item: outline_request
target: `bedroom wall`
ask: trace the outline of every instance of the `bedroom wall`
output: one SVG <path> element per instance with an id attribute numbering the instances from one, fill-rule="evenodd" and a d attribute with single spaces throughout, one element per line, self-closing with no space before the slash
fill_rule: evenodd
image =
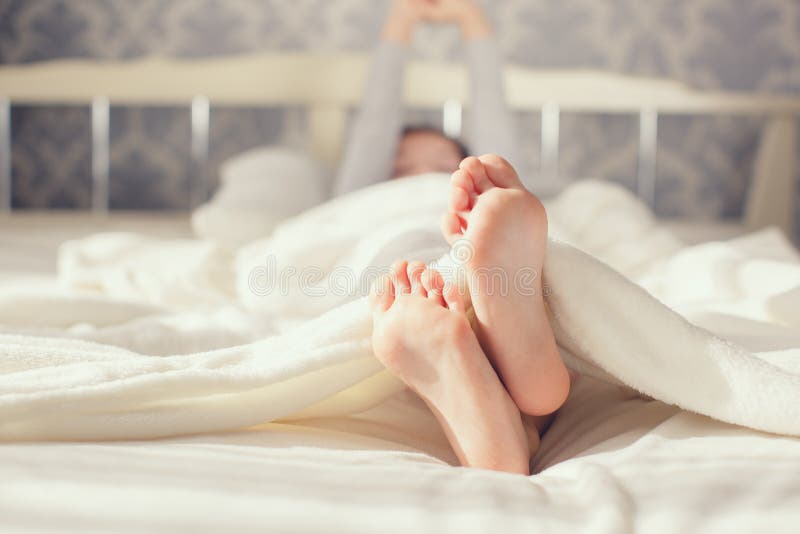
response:
<path id="1" fill-rule="evenodd" d="M 608 69 L 624 73 L 673 77 L 698 87 L 797 94 L 800 90 L 800 4 L 795 0 L 562 0 L 493 0 L 491 4 L 502 50 L 510 61 L 540 67 Z M 387 1 L 365 0 L 115 0 L 0 0 L 0 63 L 21 63 L 66 57 L 129 58 L 152 54 L 192 57 L 276 49 L 311 50 L 369 50 L 375 42 Z M 661 121 L 657 210 L 660 214 L 708 217 L 739 215 L 754 155 L 761 120 L 726 117 L 699 119 L 669 117 Z M 113 109 L 112 206 L 118 208 L 186 209 L 189 172 L 189 117 L 187 109 Z M 89 202 L 89 111 L 78 108 L 35 109 L 14 107 L 14 204 L 18 207 L 86 207 Z M 563 117 L 561 173 L 565 178 L 596 176 L 632 185 L 636 169 L 637 123 L 634 117 Z M 302 133 L 302 112 L 275 110 L 214 111 L 212 117 L 212 164 L 252 146 L 280 142 L 297 143 Z M 420 33 L 417 48 L 430 57 L 458 57 L 458 32 L 428 28 Z M 522 141 L 527 149 L 526 174 L 537 172 L 539 116 L 519 116 Z M 427 115 L 420 118 L 434 122 L 438 117 Z"/>

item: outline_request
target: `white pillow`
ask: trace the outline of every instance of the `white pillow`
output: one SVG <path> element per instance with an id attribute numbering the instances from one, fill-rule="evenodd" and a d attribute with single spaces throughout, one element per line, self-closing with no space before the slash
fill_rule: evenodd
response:
<path id="1" fill-rule="evenodd" d="M 202 206 L 193 212 L 192 223 L 195 233 L 202 238 L 216 241 L 234 247 L 269 235 L 277 224 L 283 220 L 321 203 L 327 199 L 328 177 L 321 165 L 310 156 L 300 151 L 284 147 L 261 147 L 241 154 L 225 162 L 220 169 L 220 187 L 209 203 Z"/>

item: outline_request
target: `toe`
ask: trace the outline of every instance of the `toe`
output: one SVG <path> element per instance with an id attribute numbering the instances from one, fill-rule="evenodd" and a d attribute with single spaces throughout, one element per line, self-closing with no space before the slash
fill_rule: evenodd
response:
<path id="1" fill-rule="evenodd" d="M 406 261 L 402 261 L 395 263 L 392 267 L 392 278 L 395 288 L 395 292 L 396 296 L 407 295 L 411 293 L 411 287 L 407 272 L 408 262 Z"/>
<path id="2" fill-rule="evenodd" d="M 478 158 L 489 180 L 496 186 L 502 188 L 524 189 L 518 174 L 512 165 L 505 159 L 497 155 L 489 154 Z"/>
<path id="3" fill-rule="evenodd" d="M 453 180 L 450 190 L 449 207 L 452 212 L 461 212 L 469 210 L 471 202 L 471 199 L 469 189 L 459 183 L 470 178 L 466 177 L 458 180 Z M 458 171 L 454 174 L 454 178 L 459 174 L 463 177 L 466 173 L 463 171 Z"/>
<path id="4" fill-rule="evenodd" d="M 445 302 L 441 291 L 435 289 L 428 292 L 428 299 L 437 305 L 437 306 L 446 307 L 446 303 Z"/>
<path id="5" fill-rule="evenodd" d="M 470 175 L 469 172 L 461 168 L 460 166 L 458 170 L 453 173 L 451 177 L 451 184 L 459 187 L 471 194 L 474 194 L 475 192 L 474 184 Z"/>
<path id="6" fill-rule="evenodd" d="M 394 285 L 390 276 L 385 273 L 373 283 L 369 299 L 374 313 L 382 313 L 388 310 L 391 306 L 394 300 Z"/>
<path id="7" fill-rule="evenodd" d="M 422 296 L 427 296 L 427 292 L 422 282 L 421 278 L 426 269 L 426 265 L 422 262 L 418 261 L 409 262 L 407 268 L 407 273 L 411 286 L 411 290 L 412 294 Z"/>
<path id="8" fill-rule="evenodd" d="M 443 290 L 443 297 L 445 302 L 450 310 L 460 313 L 465 313 L 465 307 L 463 298 L 459 292 L 457 286 L 452 283 L 445 283 Z"/>
<path id="9" fill-rule="evenodd" d="M 460 165 L 460 169 L 467 172 L 472 179 L 476 193 L 481 194 L 494 187 L 494 183 L 490 179 L 482 161 L 478 158 L 474 157 L 469 157 L 462 161 Z"/>
<path id="10" fill-rule="evenodd" d="M 441 292 L 444 286 L 443 276 L 436 269 L 428 268 L 422 273 L 422 282 L 425 288 L 428 292 L 435 291 Z"/>
<path id="11" fill-rule="evenodd" d="M 464 225 L 464 221 L 455 213 L 451 212 L 446 214 L 442 217 L 441 226 L 442 234 L 450 245 L 451 245 L 457 241 L 462 237 Z"/>
<path id="12" fill-rule="evenodd" d="M 446 306 L 442 293 L 442 289 L 444 284 L 441 274 L 434 269 L 428 268 L 423 272 L 421 280 L 423 285 L 427 292 L 429 299 L 433 301 L 438 305 L 443 307 Z"/>
<path id="13" fill-rule="evenodd" d="M 475 189 L 475 184 L 472 180 L 472 176 L 466 171 L 462 169 L 458 169 L 450 178 L 450 187 L 453 189 L 459 189 L 467 193 L 467 198 L 465 203 L 460 193 L 450 192 L 451 196 L 458 195 L 455 199 L 451 199 L 451 211 L 469 211 L 475 204 L 475 200 L 478 196 L 478 192 Z"/>

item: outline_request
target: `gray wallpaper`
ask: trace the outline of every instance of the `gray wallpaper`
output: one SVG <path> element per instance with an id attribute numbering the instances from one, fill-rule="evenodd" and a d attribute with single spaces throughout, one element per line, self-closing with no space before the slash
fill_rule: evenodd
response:
<path id="1" fill-rule="evenodd" d="M 485 2 L 499 31 L 500 45 L 508 60 L 531 66 L 608 69 L 619 72 L 676 78 L 697 87 L 797 94 L 800 90 L 800 1 L 791 0 L 493 0 Z M 324 50 L 370 50 L 376 40 L 388 0 L 55 0 L 0 0 L 0 63 L 22 63 L 65 57 L 130 58 L 154 53 L 186 57 L 281 49 Z M 734 216 L 740 214 L 761 124 L 760 119 L 666 117 L 661 121 L 657 210 L 660 214 L 702 217 Z M 116 208 L 174 209 L 188 207 L 189 153 L 189 110 L 114 109 L 112 113 L 112 206 Z M 87 207 L 89 202 L 89 114 L 83 108 L 13 108 L 14 205 L 18 207 Z M 565 116 L 563 121 L 561 174 L 567 179 L 589 176 L 606 178 L 632 186 L 636 168 L 637 124 L 635 117 Z M 297 143 L 302 134 L 302 110 L 213 110 L 211 159 L 214 169 L 227 157 L 247 148 L 268 143 Z M 418 35 L 417 50 L 427 57 L 456 58 L 460 52 L 457 31 L 427 27 Z M 519 115 L 520 136 L 529 157 L 522 171 L 534 176 L 538 167 L 539 116 Z M 410 111 L 415 121 L 437 122 L 438 116 Z"/>

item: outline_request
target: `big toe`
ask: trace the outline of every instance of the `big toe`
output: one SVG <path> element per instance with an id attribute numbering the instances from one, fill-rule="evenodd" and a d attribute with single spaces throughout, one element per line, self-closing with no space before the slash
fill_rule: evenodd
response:
<path id="1" fill-rule="evenodd" d="M 460 293 L 457 285 L 452 282 L 448 282 L 444 285 L 443 292 L 443 298 L 449 309 L 458 313 L 465 313 L 466 309 L 463 296 Z"/>
<path id="2" fill-rule="evenodd" d="M 494 185 L 501 188 L 520 189 L 525 189 L 518 174 L 514 168 L 506 159 L 494 154 L 482 155 L 479 159 L 488 178 Z"/>

